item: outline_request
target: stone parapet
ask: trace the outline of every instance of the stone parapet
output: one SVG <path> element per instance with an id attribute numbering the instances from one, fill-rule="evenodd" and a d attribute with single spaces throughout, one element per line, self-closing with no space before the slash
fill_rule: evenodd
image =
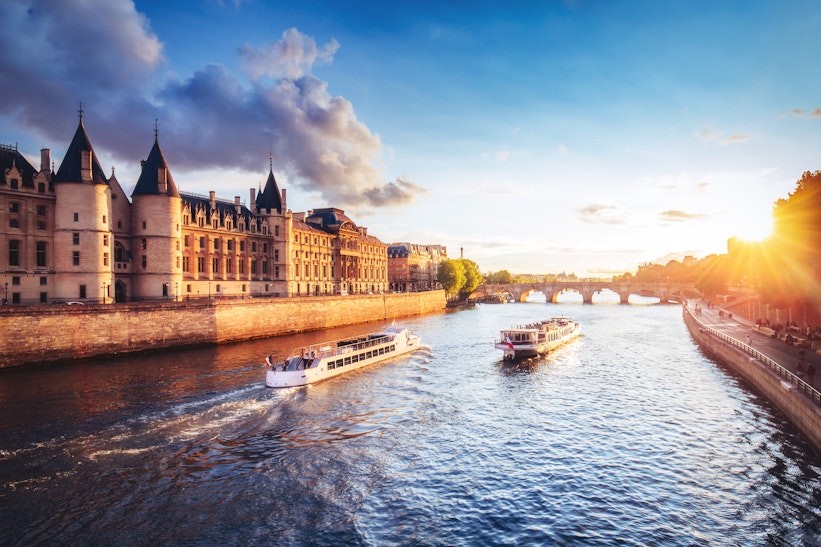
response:
<path id="1" fill-rule="evenodd" d="M 684 319 L 689 331 L 702 350 L 720 361 L 743 378 L 760 394 L 765 398 L 789 421 L 800 431 L 809 442 L 816 454 L 821 455 L 821 407 L 811 398 L 800 392 L 798 384 L 788 372 L 782 375 L 754 357 L 718 336 L 693 316 L 685 305 L 684 310 Z"/>
<path id="2" fill-rule="evenodd" d="M 30 364 L 56 362 L 126 353 L 163 350 L 186 346 L 234 342 L 432 313 L 445 310 L 446 298 L 443 291 L 398 294 L 234 300 L 206 300 L 179 302 L 134 303 L 111 305 L 10 307 L 0 311 L 0 368 Z"/>

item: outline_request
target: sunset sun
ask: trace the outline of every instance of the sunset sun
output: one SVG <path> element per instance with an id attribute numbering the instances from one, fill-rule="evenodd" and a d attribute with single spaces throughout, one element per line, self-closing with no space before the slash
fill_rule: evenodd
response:
<path id="1" fill-rule="evenodd" d="M 773 226 L 773 220 L 771 210 L 764 214 L 756 215 L 751 214 L 740 218 L 736 226 L 733 227 L 731 231 L 734 236 L 749 242 L 762 241 L 768 238 L 772 234 Z"/>

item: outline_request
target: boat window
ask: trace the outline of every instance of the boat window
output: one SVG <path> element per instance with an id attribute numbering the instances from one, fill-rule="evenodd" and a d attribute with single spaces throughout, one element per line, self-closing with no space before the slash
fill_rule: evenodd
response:
<path id="1" fill-rule="evenodd" d="M 373 351 L 368 351 L 366 354 L 366 359 L 369 359 L 373 357 L 372 352 Z"/>
<path id="2" fill-rule="evenodd" d="M 329 362 L 328 365 L 328 370 L 332 370 L 335 369 L 335 362 Z"/>
<path id="3" fill-rule="evenodd" d="M 352 358 L 351 362 L 353 363 L 357 363 L 359 360 L 359 354 L 352 356 Z"/>
<path id="4" fill-rule="evenodd" d="M 351 357 L 348 357 L 344 358 L 344 365 L 350 365 L 351 363 Z"/>

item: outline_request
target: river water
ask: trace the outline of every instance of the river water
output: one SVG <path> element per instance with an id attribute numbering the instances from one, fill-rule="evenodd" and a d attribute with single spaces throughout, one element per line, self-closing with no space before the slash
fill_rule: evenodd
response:
<path id="1" fill-rule="evenodd" d="M 508 304 L 401 320 L 422 335 L 424 350 L 306 388 L 265 389 L 263 355 L 284 358 L 293 347 L 377 329 L 375 324 L 225 346 L 0 372 L 0 542 L 4 545 L 603 545 L 821 545 L 821 464 L 798 434 L 772 408 L 732 374 L 704 356 L 690 338 L 677 306 L 547 304 Z M 501 328 L 564 313 L 582 322 L 584 336 L 543 359 L 508 365 L 491 345 Z"/>

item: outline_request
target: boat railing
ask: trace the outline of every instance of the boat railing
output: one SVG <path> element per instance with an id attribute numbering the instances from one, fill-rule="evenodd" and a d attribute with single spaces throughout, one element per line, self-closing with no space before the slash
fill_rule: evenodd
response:
<path id="1" fill-rule="evenodd" d="M 363 339 L 359 337 L 343 339 L 332 342 L 324 342 L 319 344 L 298 348 L 290 355 L 294 356 L 299 355 L 308 359 L 329 357 L 339 355 L 343 355 L 364 349 L 383 344 L 395 338 L 395 334 L 392 333 L 372 338 Z"/>

